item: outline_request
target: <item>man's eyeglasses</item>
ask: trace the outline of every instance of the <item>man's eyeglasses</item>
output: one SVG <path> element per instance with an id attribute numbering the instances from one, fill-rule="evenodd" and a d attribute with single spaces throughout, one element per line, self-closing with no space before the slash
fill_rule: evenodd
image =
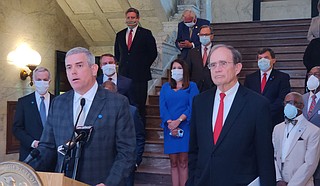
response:
<path id="1" fill-rule="evenodd" d="M 226 68 L 228 64 L 228 63 L 232 63 L 234 62 L 220 61 L 218 62 L 208 62 L 210 63 L 206 66 L 210 69 L 214 69 L 218 66 L 223 67 L 221 68 Z"/>

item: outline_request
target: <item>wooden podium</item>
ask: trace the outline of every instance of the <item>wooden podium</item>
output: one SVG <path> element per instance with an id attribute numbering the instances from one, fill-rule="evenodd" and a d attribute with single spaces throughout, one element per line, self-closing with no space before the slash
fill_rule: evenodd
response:
<path id="1" fill-rule="evenodd" d="M 71 179 L 63 175 L 65 174 L 61 173 L 57 173 L 41 172 L 35 172 L 38 174 L 43 185 L 44 186 L 88 186 L 88 185 L 83 183 L 76 180 Z"/>
<path id="2" fill-rule="evenodd" d="M 8 162 L 4 162 L 0 163 L 0 186 L 3 185 L 11 185 L 44 186 L 87 186 L 89 185 L 83 183 L 76 180 L 74 180 L 64 176 L 64 174 L 60 173 L 41 172 L 37 172 L 30 166 L 24 163 L 17 161 L 6 161 Z"/>

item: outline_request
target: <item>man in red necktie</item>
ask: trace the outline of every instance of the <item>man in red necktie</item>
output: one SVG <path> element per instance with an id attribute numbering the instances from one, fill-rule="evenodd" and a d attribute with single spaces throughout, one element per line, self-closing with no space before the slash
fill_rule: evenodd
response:
<path id="1" fill-rule="evenodd" d="M 126 23 L 128 27 L 122 30 L 116 34 L 114 49 L 115 58 L 119 63 L 119 74 L 128 78 L 132 79 L 132 90 L 134 97 L 135 102 L 138 106 L 139 112 L 144 121 L 145 115 L 145 107 L 147 96 L 148 85 L 148 81 L 152 79 L 151 76 L 150 67 L 156 58 L 157 56 L 157 49 L 155 39 L 152 34 L 150 30 L 143 28 L 139 25 L 140 15 L 138 10 L 134 8 L 129 8 L 125 13 Z"/>
<path id="2" fill-rule="evenodd" d="M 190 129 L 189 158 L 189 178 L 186 185 L 190 186 L 211 185 L 217 186 L 234 185 L 247 185 L 251 183 L 258 183 L 263 186 L 271 186 L 276 184 L 272 140 L 272 125 L 269 107 L 266 99 L 241 85 L 238 81 L 237 76 L 242 69 L 241 54 L 231 46 L 225 45 L 216 45 L 212 47 L 210 56 L 208 56 L 208 66 L 210 69 L 212 81 L 218 86 L 210 89 L 195 97 L 193 101 Z"/>
<path id="3" fill-rule="evenodd" d="M 211 78 L 210 71 L 207 66 L 207 59 L 210 52 L 212 45 L 213 47 L 213 42 L 212 42 L 214 38 L 213 28 L 209 25 L 204 25 L 200 27 L 199 38 L 201 45 L 194 48 L 189 51 L 186 59 L 186 63 L 188 64 L 190 75 L 190 80 L 196 83 L 199 90 L 201 92 L 205 91 L 213 87 L 214 85 Z"/>
<path id="4" fill-rule="evenodd" d="M 245 83 L 244 81 L 244 86 L 262 95 L 268 99 L 270 103 L 271 113 L 273 126 L 274 126 L 284 121 L 283 105 L 283 101 L 285 97 L 290 91 L 290 75 L 273 68 L 276 62 L 276 58 L 275 54 L 273 50 L 269 48 L 263 48 L 258 51 L 257 56 L 257 62 L 259 69 L 255 72 L 246 76 Z"/>
<path id="5" fill-rule="evenodd" d="M 308 121 L 309 121 L 320 128 L 320 113 L 319 111 L 320 107 L 320 103 L 319 101 L 320 95 L 319 91 L 320 89 L 319 85 L 320 81 L 320 66 L 315 66 L 310 70 L 308 74 L 307 85 L 309 92 L 303 95 L 304 106 L 303 110 L 303 114 Z M 320 165 L 318 165 L 318 167 L 314 175 L 314 185 L 316 186 L 320 186 Z"/>

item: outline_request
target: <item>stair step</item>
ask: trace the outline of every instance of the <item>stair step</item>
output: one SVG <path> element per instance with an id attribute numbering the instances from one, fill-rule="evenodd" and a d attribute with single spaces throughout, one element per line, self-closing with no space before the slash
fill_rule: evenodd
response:
<path id="1" fill-rule="evenodd" d="M 159 96 L 157 95 L 149 95 L 149 104 L 154 105 L 159 105 Z"/>
<path id="2" fill-rule="evenodd" d="M 147 127 L 146 130 L 147 131 L 146 134 L 146 140 L 150 140 L 154 141 L 158 140 L 159 141 L 163 141 L 164 138 L 163 133 L 163 129 L 159 127 L 160 128 L 151 128 Z"/>
<path id="3" fill-rule="evenodd" d="M 160 144 L 146 143 L 144 149 L 145 154 L 146 152 L 161 153 L 163 154 L 164 152 L 164 144 L 162 143 Z"/>
<path id="4" fill-rule="evenodd" d="M 306 48 L 306 45 L 300 45 L 294 44 L 296 45 L 280 46 L 273 46 L 272 49 L 277 54 L 281 52 L 286 53 L 284 52 L 288 52 L 295 51 L 304 52 Z M 236 48 L 238 49 L 241 54 L 246 53 L 257 53 L 257 52 L 261 47 L 252 46 L 248 46 L 240 47 L 237 46 Z"/>
<path id="5" fill-rule="evenodd" d="M 311 21 L 311 19 L 309 18 L 307 19 L 298 19 L 286 20 L 282 20 L 262 21 L 255 21 L 243 22 L 223 23 L 215 23 L 213 24 L 213 28 L 220 29 L 232 29 L 249 28 L 268 27 L 266 28 L 275 27 L 291 26 L 295 28 L 300 25 L 305 26 L 309 26 Z"/>
<path id="6" fill-rule="evenodd" d="M 294 59 L 298 59 L 302 60 L 303 58 L 304 52 L 292 52 L 290 53 L 276 53 L 276 58 L 277 60 Z M 243 56 L 242 57 L 243 61 L 250 60 L 256 60 L 257 58 L 257 53 L 253 53 L 247 54 L 249 53 L 245 53 L 241 55 Z"/>
<path id="7" fill-rule="evenodd" d="M 154 116 L 146 115 L 146 127 L 154 128 L 159 127 L 160 127 L 161 121 L 159 114 L 158 116 Z"/>
<path id="8" fill-rule="evenodd" d="M 160 114 L 160 112 L 159 105 L 146 105 L 146 115 L 150 115 L 159 116 Z"/>

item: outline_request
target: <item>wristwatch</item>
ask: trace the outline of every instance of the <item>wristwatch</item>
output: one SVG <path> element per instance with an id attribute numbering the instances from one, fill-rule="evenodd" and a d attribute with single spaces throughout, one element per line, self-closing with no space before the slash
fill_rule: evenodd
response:
<path id="1" fill-rule="evenodd" d="M 181 118 L 177 119 L 181 122 L 184 120 Z"/>

